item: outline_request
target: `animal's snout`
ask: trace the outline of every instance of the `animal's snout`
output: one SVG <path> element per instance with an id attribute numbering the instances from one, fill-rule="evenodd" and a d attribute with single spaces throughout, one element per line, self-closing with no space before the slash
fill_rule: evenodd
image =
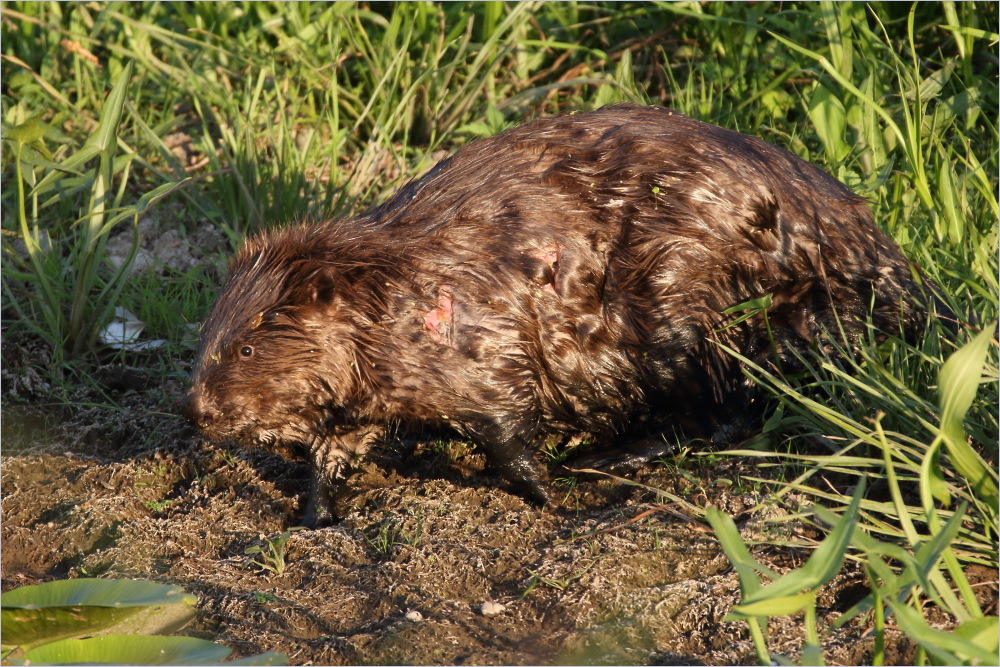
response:
<path id="1" fill-rule="evenodd" d="M 181 406 L 181 414 L 186 418 L 189 423 L 202 430 L 210 428 L 216 420 L 217 415 L 213 414 L 213 411 L 205 407 L 197 394 L 193 392 L 188 394 Z"/>

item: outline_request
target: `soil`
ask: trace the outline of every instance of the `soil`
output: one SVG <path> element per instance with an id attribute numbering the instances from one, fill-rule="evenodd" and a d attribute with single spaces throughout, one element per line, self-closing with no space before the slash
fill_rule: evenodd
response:
<path id="1" fill-rule="evenodd" d="M 224 643 L 243 656 L 270 650 L 283 651 L 291 664 L 754 664 L 756 657 L 746 624 L 725 619 L 740 596 L 738 579 L 708 527 L 648 489 L 609 479 L 555 479 L 556 500 L 543 510 L 526 504 L 485 467 L 482 455 L 464 443 L 401 438 L 378 447 L 354 474 L 340 523 L 317 530 L 293 530 L 301 516 L 308 486 L 307 466 L 262 450 L 206 441 L 176 414 L 193 354 L 187 348 L 166 346 L 150 351 L 167 371 L 111 364 L 94 373 L 106 393 L 84 388 L 68 408 L 39 407 L 36 400 L 50 390 L 38 368 L 47 363 L 45 348 L 7 337 L 3 341 L 4 404 L 2 419 L 2 590 L 67 577 L 135 577 L 179 585 L 198 596 L 198 617 L 182 633 Z M 742 477 L 761 474 L 748 463 L 687 457 L 683 465 L 650 465 L 631 480 L 673 493 L 700 507 L 712 503 L 734 516 L 747 539 L 778 538 L 761 520 L 779 510 L 749 511 L 762 500 Z M 864 576 L 850 565 L 819 595 L 819 611 L 826 664 L 870 663 L 873 643 L 867 616 L 834 630 L 831 621 L 865 595 Z M 770 619 L 768 630 L 770 650 L 796 661 L 804 636 L 800 617 Z M 779 573 L 802 565 L 809 551 L 757 545 L 753 554 Z M 911 663 L 916 647 L 890 627 L 887 663 Z M 996 572 L 986 571 L 978 588 L 985 606 L 996 613 Z M 287 538 L 279 558 L 267 557 L 267 546 Z M 256 545 L 266 553 L 246 553 Z"/>
<path id="2" fill-rule="evenodd" d="M 198 619 L 183 633 L 224 643 L 243 655 L 278 649 L 296 664 L 754 664 L 756 656 L 745 624 L 723 620 L 740 595 L 737 578 L 708 528 L 645 490 L 606 480 L 582 480 L 546 509 L 534 508 L 510 493 L 484 467 L 483 457 L 462 443 L 393 442 L 378 449 L 352 478 L 346 516 L 334 527 L 289 532 L 282 565 L 245 549 L 283 536 L 300 518 L 308 479 L 306 466 L 268 453 L 208 443 L 146 393 L 121 395 L 119 408 L 80 408 L 62 412 L 10 405 L 3 414 L 2 590 L 58 578 L 88 576 L 141 578 L 179 585 L 199 596 Z M 830 633 L 825 642 L 827 663 L 860 664 L 867 660 L 873 644 L 861 623 Z M 847 570 L 826 591 L 820 609 L 828 622 L 862 595 L 860 574 Z M 706 502 L 704 492 L 661 465 L 637 473 L 636 481 Z M 771 620 L 771 651 L 794 657 L 803 637 L 799 618 Z M 709 489 L 714 503 L 737 515 L 759 498 L 732 494 L 721 485 Z M 802 564 L 808 553 L 760 549 L 757 555 L 781 571 Z M 892 661 L 909 661 L 913 647 L 894 635 Z M 742 471 L 737 463 L 713 469 L 716 479 L 739 477 Z M 184 384 L 179 380 L 166 391 L 179 396 Z M 748 532 L 753 518 L 741 516 Z"/>

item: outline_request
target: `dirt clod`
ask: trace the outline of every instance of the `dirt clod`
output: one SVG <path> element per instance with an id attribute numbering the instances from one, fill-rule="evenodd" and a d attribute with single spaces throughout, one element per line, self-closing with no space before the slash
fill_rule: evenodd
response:
<path id="1" fill-rule="evenodd" d="M 480 612 L 485 618 L 494 617 L 499 615 L 506 611 L 506 607 L 502 604 L 494 602 L 485 602 L 480 607 Z"/>

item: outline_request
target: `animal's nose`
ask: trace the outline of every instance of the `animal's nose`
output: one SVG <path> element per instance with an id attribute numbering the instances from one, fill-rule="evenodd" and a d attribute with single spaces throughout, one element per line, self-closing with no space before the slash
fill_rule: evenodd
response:
<path id="1" fill-rule="evenodd" d="M 190 423 L 199 428 L 205 429 L 211 426 L 214 421 L 214 417 L 210 410 L 205 409 L 201 403 L 197 394 L 191 393 L 186 398 L 181 406 L 181 413 Z"/>

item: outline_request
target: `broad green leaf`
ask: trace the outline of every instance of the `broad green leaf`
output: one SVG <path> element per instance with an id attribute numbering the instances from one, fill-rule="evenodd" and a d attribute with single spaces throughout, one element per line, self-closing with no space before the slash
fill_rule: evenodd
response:
<path id="1" fill-rule="evenodd" d="M 959 209 L 958 196 L 952 178 L 953 166 L 947 160 L 942 160 L 939 169 L 938 180 L 939 186 L 937 192 L 939 207 L 944 213 L 948 224 L 947 235 L 950 242 L 957 245 L 963 242 L 963 236 L 968 233 L 964 220 Z M 939 106 L 943 109 L 947 107 L 943 105 Z"/>
<path id="2" fill-rule="evenodd" d="M 996 507 L 998 493 L 995 468 L 987 465 L 978 453 L 969 445 L 963 423 L 965 415 L 971 406 L 979 387 L 988 350 L 992 344 L 997 323 L 995 322 L 983 329 L 974 339 L 952 354 L 941 369 L 939 377 L 939 393 L 941 405 L 941 433 L 953 464 L 980 498 L 992 507 Z"/>
<path id="3" fill-rule="evenodd" d="M 94 134 L 85 143 L 95 145 L 102 152 L 114 149 L 116 141 L 116 132 L 123 112 L 128 89 L 133 69 L 133 61 L 128 61 L 117 79 L 111 92 L 104 102 L 98 127 Z"/>
<path id="4" fill-rule="evenodd" d="M 96 146 L 85 144 L 76 152 L 60 162 L 56 170 L 49 172 L 31 191 L 32 196 L 39 196 L 52 188 L 56 182 L 68 173 L 77 174 L 83 166 L 93 158 L 98 156 L 101 152 Z"/>
<path id="5" fill-rule="evenodd" d="M 815 603 L 815 592 L 807 592 L 802 594 L 762 598 L 753 602 L 743 603 L 734 606 L 732 612 L 723 620 L 733 620 L 745 616 L 779 616 L 796 614 L 808 606 Z M 765 587 L 765 591 L 772 587 Z"/>
<path id="6" fill-rule="evenodd" d="M 977 646 L 991 653 L 996 658 L 1000 648 L 1000 619 L 996 616 L 984 616 L 965 622 L 955 628 L 954 633 L 968 640 Z"/>
<path id="7" fill-rule="evenodd" d="M 949 60 L 943 67 L 933 72 L 920 83 L 919 88 L 920 98 L 924 100 L 928 100 L 938 96 L 946 83 L 950 78 L 955 68 L 956 64 L 954 60 Z M 904 96 L 910 100 L 916 99 L 917 93 L 917 88 L 915 87 L 904 92 Z"/>
<path id="8" fill-rule="evenodd" d="M 941 455 L 942 439 L 937 439 L 928 449 L 923 458 L 921 465 L 920 483 L 921 497 L 926 499 L 925 504 L 925 512 L 932 509 L 930 499 L 932 497 L 945 506 L 949 505 L 951 501 L 951 496 L 946 483 L 940 461 Z"/>
<path id="9" fill-rule="evenodd" d="M 829 161 L 836 163 L 842 161 L 850 152 L 850 148 L 844 140 L 846 133 L 846 111 L 844 105 L 838 97 L 826 87 L 819 84 L 814 91 L 809 103 L 809 116 L 824 146 Z"/>
<path id="10" fill-rule="evenodd" d="M 52 161 L 52 155 L 45 151 L 41 145 L 30 146 L 22 155 L 21 159 L 23 164 L 47 170 L 54 170 L 62 169 L 61 165 Z M 68 172 L 76 176 L 84 176 L 79 172 Z"/>
<path id="11" fill-rule="evenodd" d="M 118 212 L 106 222 L 100 231 L 101 234 L 107 233 L 118 223 L 131 216 L 142 215 L 159 200 L 171 193 L 187 182 L 191 180 L 190 178 L 181 179 L 183 180 L 164 183 L 153 190 L 143 194 L 134 204 L 126 207 L 122 210 Z"/>
<path id="12" fill-rule="evenodd" d="M 706 510 L 705 516 L 715 532 L 724 552 L 738 574 L 741 588 L 741 594 L 744 599 L 760 589 L 760 580 L 757 573 L 762 573 L 772 579 L 778 577 L 775 573 L 758 562 L 753 558 L 742 539 L 734 521 L 730 517 L 714 506 L 710 506 Z"/>
<path id="13" fill-rule="evenodd" d="M 61 163 L 61 168 L 70 171 L 76 170 L 91 159 L 103 153 L 114 149 L 115 145 L 117 128 L 122 115 L 129 82 L 134 64 L 130 60 L 123 69 L 109 95 L 104 102 L 97 130 L 84 144 L 79 150 Z M 45 192 L 52 184 L 62 176 L 62 171 L 53 171 L 48 173 L 34 189 L 33 194 Z"/>
<path id="14" fill-rule="evenodd" d="M 906 635 L 919 644 L 941 664 L 952 665 L 967 664 L 974 659 L 982 665 L 995 665 L 997 660 L 997 654 L 958 634 L 936 629 L 927 624 L 918 611 L 903 603 L 898 603 L 891 599 L 885 599 L 886 604 L 895 616 L 897 624 Z M 978 624 L 971 626 L 977 636 L 979 628 Z"/>
<path id="15" fill-rule="evenodd" d="M 803 647 L 800 662 L 801 665 L 824 665 L 822 649 L 819 645 L 812 644 L 808 644 Z"/>
<path id="16" fill-rule="evenodd" d="M 85 639 L 67 639 L 36 648 L 28 652 L 13 664 L 103 664 L 164 665 L 287 665 L 286 657 L 274 651 L 234 661 L 223 662 L 233 651 L 227 647 L 206 640 L 188 637 L 110 635 Z"/>
<path id="17" fill-rule="evenodd" d="M 125 607 L 121 608 L 68 606 L 39 609 L 3 609 L 0 613 L 0 625 L 2 625 L 2 644 L 6 647 L 26 649 L 62 639 L 90 635 L 124 622 L 143 612 L 144 607 Z"/>
<path id="18" fill-rule="evenodd" d="M 182 588 L 148 581 L 125 579 L 71 579 L 18 588 L 0 595 L 0 606 L 7 608 L 36 609 L 45 607 L 78 605 L 115 607 L 138 606 L 148 606 L 154 604 L 175 604 L 179 603 L 194 604 L 197 597 L 185 592 Z"/>
<path id="19" fill-rule="evenodd" d="M 43 137 L 49 126 L 41 121 L 42 115 L 37 115 L 28 119 L 22 123 L 14 127 L 8 128 L 3 132 L 3 138 L 17 143 L 27 145 L 35 143 Z"/>
<path id="20" fill-rule="evenodd" d="M 195 597 L 178 587 L 137 580 L 76 579 L 56 581 L 16 589 L 0 595 L 0 621 L 3 645 L 26 648 L 64 638 L 113 632 L 148 634 L 176 631 L 194 619 Z"/>
<path id="21" fill-rule="evenodd" d="M 734 610 L 745 614 L 747 609 L 755 609 L 756 603 L 768 600 L 784 600 L 782 604 L 789 605 L 793 604 L 792 598 L 798 598 L 803 591 L 807 590 L 811 596 L 815 590 L 832 579 L 840 570 L 856 524 L 858 510 L 864 490 L 863 477 L 848 507 L 802 568 L 787 573 L 769 585 L 748 596 Z"/>
<path id="22" fill-rule="evenodd" d="M 825 26 L 829 48 L 834 66 L 848 79 L 852 78 L 853 66 L 853 44 L 850 27 L 851 19 L 849 15 L 850 3 L 838 3 L 827 0 L 821 2 L 819 14 Z"/>
<path id="23" fill-rule="evenodd" d="M 733 519 L 712 505 L 705 512 L 705 516 L 713 528 L 724 551 L 736 570 L 739 578 L 742 599 L 760 589 L 760 580 L 756 572 L 763 573 L 773 580 L 777 575 L 753 559 L 741 537 Z M 748 624 L 760 664 L 771 664 L 771 659 L 767 650 L 765 637 L 766 621 L 762 623 L 755 617 L 744 618 Z"/>
<path id="24" fill-rule="evenodd" d="M 949 546 L 959 531 L 966 514 L 967 504 L 963 502 L 942 529 L 937 532 L 928 540 L 919 545 L 915 555 L 914 562 L 917 570 L 916 574 L 922 586 L 927 587 L 926 577 L 935 570 L 942 555 Z"/>

